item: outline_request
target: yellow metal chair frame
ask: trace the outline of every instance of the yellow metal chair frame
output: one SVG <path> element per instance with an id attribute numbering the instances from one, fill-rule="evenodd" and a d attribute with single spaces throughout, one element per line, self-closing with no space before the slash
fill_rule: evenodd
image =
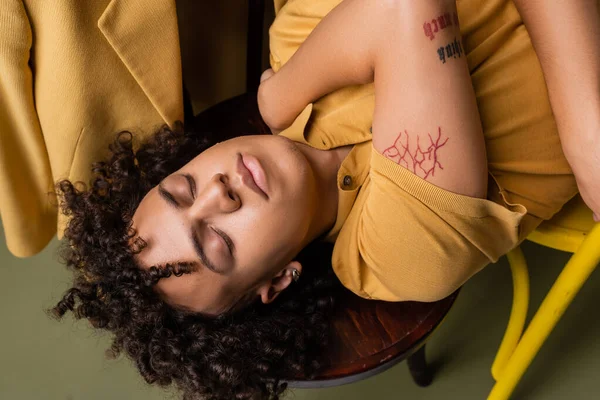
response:
<path id="1" fill-rule="evenodd" d="M 574 253 L 546 296 L 523 335 L 529 300 L 529 279 L 526 261 L 520 248 L 516 248 L 507 254 L 513 278 L 513 303 L 508 326 L 492 367 L 492 375 L 496 382 L 487 400 L 504 400 L 509 399 L 514 389 L 537 353 L 573 299 L 600 261 L 600 224 L 594 224 L 591 212 L 586 206 L 578 195 L 564 207 L 562 211 L 549 221 L 543 223 L 526 239 L 547 247 Z"/>

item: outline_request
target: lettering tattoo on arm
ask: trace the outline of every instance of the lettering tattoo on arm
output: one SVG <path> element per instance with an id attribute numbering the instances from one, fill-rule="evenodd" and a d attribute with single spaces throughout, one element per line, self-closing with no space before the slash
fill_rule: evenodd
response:
<path id="1" fill-rule="evenodd" d="M 431 143 L 424 149 L 421 148 L 420 135 L 416 135 L 416 146 L 411 150 L 411 142 L 414 144 L 414 136 L 411 141 L 411 135 L 405 130 L 399 133 L 393 144 L 384 150 L 383 155 L 389 159 L 408 169 L 418 176 L 425 180 L 429 177 L 435 175 L 435 172 L 438 168 L 444 170 L 440 160 L 438 150 L 448 142 L 449 138 L 442 139 L 442 134 L 441 127 L 438 127 L 438 137 L 434 140 L 429 132 L 427 135 Z"/>
<path id="2" fill-rule="evenodd" d="M 435 34 L 442 30 L 454 25 L 458 27 L 459 23 L 457 12 L 452 14 L 449 13 L 444 13 L 444 14 L 432 19 L 429 21 L 424 22 L 423 26 L 424 34 L 431 40 L 435 39 Z"/>
<path id="3" fill-rule="evenodd" d="M 455 38 L 454 40 L 445 46 L 439 47 L 437 50 L 438 56 L 441 62 L 444 64 L 446 63 L 446 59 L 453 58 L 460 58 L 464 52 L 461 41 L 460 39 Z"/>
<path id="4" fill-rule="evenodd" d="M 423 27 L 424 34 L 432 41 L 433 41 L 437 33 L 449 27 L 454 26 L 459 27 L 459 20 L 456 12 L 452 13 L 448 12 L 424 22 Z M 462 44 L 460 39 L 455 38 L 452 42 L 438 48 L 437 49 L 437 53 L 440 61 L 445 64 L 447 59 L 454 58 L 460 58 L 464 52 Z"/>

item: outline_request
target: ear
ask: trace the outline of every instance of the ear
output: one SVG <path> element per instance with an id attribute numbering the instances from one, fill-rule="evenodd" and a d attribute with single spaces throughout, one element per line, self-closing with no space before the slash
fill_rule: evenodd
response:
<path id="1" fill-rule="evenodd" d="M 302 271 L 302 265 L 297 261 L 293 261 L 289 263 L 272 278 L 260 286 L 257 293 L 260 297 L 263 304 L 268 304 L 275 300 L 281 292 L 282 293 L 293 281 L 293 270 L 296 269 L 300 274 Z"/>

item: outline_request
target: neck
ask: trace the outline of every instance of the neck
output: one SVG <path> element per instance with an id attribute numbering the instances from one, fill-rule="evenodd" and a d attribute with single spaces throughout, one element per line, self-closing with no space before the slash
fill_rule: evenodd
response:
<path id="1" fill-rule="evenodd" d="M 337 174 L 342 163 L 345 158 L 351 150 L 351 145 L 329 150 L 320 150 L 297 142 L 298 147 L 308 161 L 315 177 L 316 185 L 316 196 L 315 200 L 317 204 L 316 210 L 308 239 L 306 244 L 332 229 L 337 217 L 338 203 L 338 195 Z"/>

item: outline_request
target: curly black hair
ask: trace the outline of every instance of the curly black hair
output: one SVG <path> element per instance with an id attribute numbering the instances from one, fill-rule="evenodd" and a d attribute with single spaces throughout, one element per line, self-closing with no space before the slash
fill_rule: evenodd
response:
<path id="1" fill-rule="evenodd" d="M 214 134 L 187 132 L 180 127 L 172 130 L 164 126 L 135 151 L 132 133 L 122 131 L 110 147 L 111 153 L 109 161 L 93 164 L 93 178 L 88 186 L 64 180 L 57 185 L 62 211 L 71 218 L 64 234 L 61 256 L 74 275 L 73 285 L 51 311 L 59 319 L 70 310 L 77 319 L 86 318 L 93 327 L 110 331 L 114 335 L 112 345 L 107 354 L 112 358 L 124 353 L 133 360 L 142 376 L 148 383 L 163 386 L 174 384 L 180 389 L 185 400 L 208 399 L 278 399 L 287 387 L 286 379 L 313 376 L 324 365 L 321 357 L 330 337 L 330 318 L 339 284 L 331 269 L 331 247 L 323 243 L 314 242 L 298 255 L 298 260 L 311 266 L 305 269 L 302 279 L 292 285 L 272 304 L 253 303 L 242 310 L 226 313 L 214 318 L 172 307 L 161 300 L 153 287 L 160 279 L 190 273 L 195 266 L 184 264 L 155 266 L 145 270 L 136 265 L 134 256 L 145 248 L 143 239 L 137 238 L 132 225 L 132 216 L 143 196 L 163 179 L 216 142 Z"/>

